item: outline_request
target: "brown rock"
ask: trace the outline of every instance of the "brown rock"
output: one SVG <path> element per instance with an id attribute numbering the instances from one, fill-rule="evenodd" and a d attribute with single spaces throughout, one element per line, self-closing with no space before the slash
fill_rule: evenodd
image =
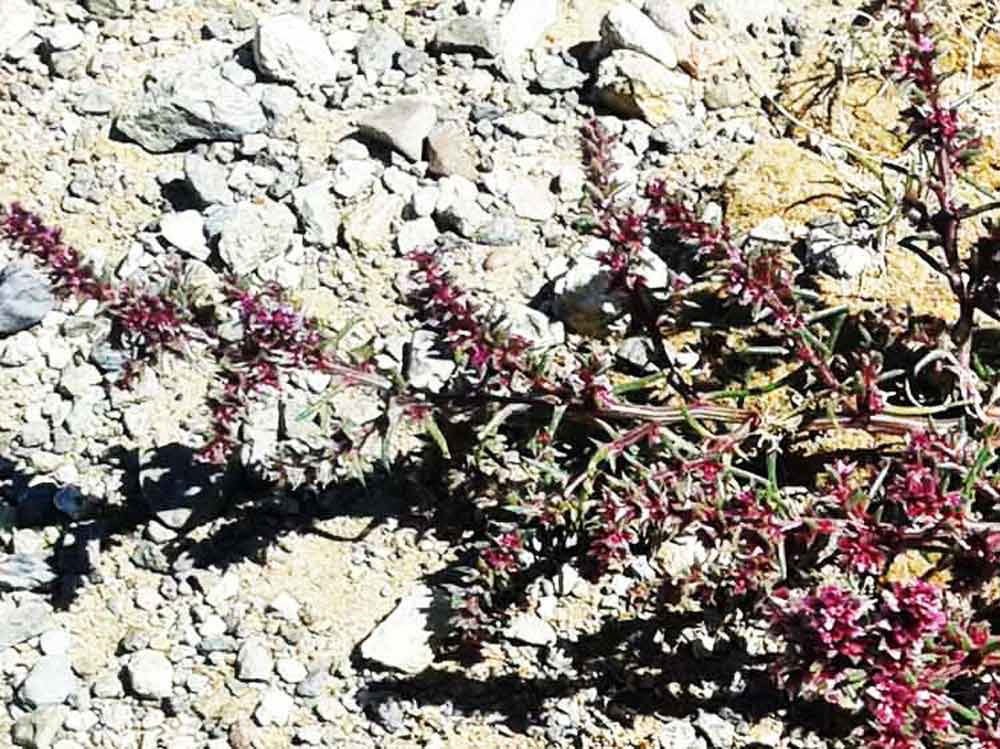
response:
<path id="1" fill-rule="evenodd" d="M 426 142 L 426 158 L 428 162 L 428 172 L 434 176 L 461 176 L 475 183 L 478 179 L 476 154 L 474 143 L 464 129 L 451 124 L 438 126 L 428 136 Z"/>

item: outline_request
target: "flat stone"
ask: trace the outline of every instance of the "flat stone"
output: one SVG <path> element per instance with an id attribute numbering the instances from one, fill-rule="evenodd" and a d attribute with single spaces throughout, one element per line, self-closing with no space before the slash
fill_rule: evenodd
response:
<path id="1" fill-rule="evenodd" d="M 237 676 L 241 681 L 268 681 L 271 677 L 274 666 L 273 658 L 269 650 L 262 640 L 254 638 L 246 641 L 240 648 L 236 658 Z"/>
<path id="2" fill-rule="evenodd" d="M 49 621 L 52 611 L 49 605 L 39 602 L 24 602 L 18 607 L 11 601 L 0 601 L 0 651 L 39 635 L 49 626 Z"/>
<path id="3" fill-rule="evenodd" d="M 405 201 L 401 196 L 389 194 L 383 191 L 374 194 L 366 200 L 352 208 L 347 214 L 344 220 L 344 241 L 349 248 L 353 250 L 372 252 L 387 251 L 392 245 L 395 227 L 400 221 Z"/>
<path id="4" fill-rule="evenodd" d="M 382 621 L 363 642 L 360 649 L 363 657 L 389 668 L 412 674 L 420 673 L 434 662 L 434 654 L 429 642 L 434 632 L 440 632 L 447 619 L 447 600 L 445 596 L 436 593 L 426 586 L 421 585 L 410 592 L 401 600 L 387 618 Z"/>
<path id="5" fill-rule="evenodd" d="M 9 335 L 29 328 L 39 323 L 53 307 L 55 302 L 48 279 L 27 260 L 19 260 L 6 265 L 0 273 L 0 335 Z"/>
<path id="6" fill-rule="evenodd" d="M 84 0 L 84 5 L 91 14 L 104 18 L 121 18 L 129 16 L 132 11 L 132 0 Z"/>
<path id="7" fill-rule="evenodd" d="M 421 97 L 409 96 L 401 98 L 389 105 L 363 114 L 358 121 L 358 127 L 362 134 L 392 147 L 412 161 L 418 161 L 422 158 L 424 141 L 437 122 L 437 110 L 430 100 Z"/>
<path id="8" fill-rule="evenodd" d="M 298 84 L 329 85 L 336 82 L 338 66 L 323 34 L 313 28 L 303 16 L 291 13 L 269 17 L 258 24 L 253 44 L 253 55 L 258 68 L 263 74 L 276 80 Z"/>

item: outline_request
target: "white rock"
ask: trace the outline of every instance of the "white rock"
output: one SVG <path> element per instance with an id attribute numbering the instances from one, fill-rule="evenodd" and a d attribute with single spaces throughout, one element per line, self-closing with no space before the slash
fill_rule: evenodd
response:
<path id="1" fill-rule="evenodd" d="M 40 658 L 31 669 L 20 688 L 20 697 L 22 702 L 33 708 L 48 705 L 55 705 L 63 703 L 77 684 L 69 660 L 65 655 L 47 655 Z"/>
<path id="2" fill-rule="evenodd" d="M 258 24 L 253 46 L 254 59 L 261 72 L 274 79 L 299 84 L 329 85 L 336 81 L 338 64 L 323 35 L 311 27 L 306 19 L 296 14 L 289 13 L 270 17 Z"/>
<path id="3" fill-rule="evenodd" d="M 516 79 L 521 77 L 520 59 L 523 53 L 535 47 L 542 39 L 546 31 L 560 18 L 560 0 L 515 0 L 500 23 L 499 32 L 501 62 L 508 77 Z"/>
<path id="4" fill-rule="evenodd" d="M 523 178 L 515 181 L 508 193 L 507 197 L 517 216 L 536 221 L 546 221 L 554 215 L 556 207 L 555 200 L 544 179 L 534 178 Z"/>
<path id="5" fill-rule="evenodd" d="M 282 680 L 288 683 L 295 684 L 304 681 L 308 674 L 306 667 L 299 660 L 292 658 L 282 658 L 277 661 L 276 668 L 278 674 Z"/>
<path id="6" fill-rule="evenodd" d="M 505 633 L 509 639 L 530 645 L 543 646 L 554 643 L 557 638 L 556 632 L 552 626 L 541 618 L 532 614 L 523 614 L 514 618 L 508 626 Z"/>
<path id="7" fill-rule="evenodd" d="M 85 37 L 83 31 L 76 25 L 68 23 L 61 23 L 54 25 L 45 32 L 47 40 L 52 49 L 58 51 L 64 51 L 73 49 L 79 46 L 83 41 Z"/>
<path id="8" fill-rule="evenodd" d="M 445 624 L 447 614 L 445 597 L 437 595 L 428 587 L 420 585 L 403 598 L 389 616 L 378 625 L 361 645 L 361 653 L 364 658 L 394 669 L 412 674 L 420 673 L 434 662 L 434 653 L 429 644 L 433 632 Z"/>
<path id="9" fill-rule="evenodd" d="M 397 247 L 401 253 L 405 255 L 419 249 L 429 249 L 433 247 L 436 240 L 440 233 L 434 221 L 430 218 L 425 216 L 401 224 L 396 236 Z"/>
<path id="10" fill-rule="evenodd" d="M 188 210 L 180 212 L 167 214 L 161 218 L 160 223 L 161 234 L 166 241 L 183 252 L 199 260 L 207 260 L 210 254 L 210 250 L 207 244 L 204 233 L 204 220 L 198 210 Z"/>
<path id="11" fill-rule="evenodd" d="M 270 688 L 262 694 L 254 715 L 258 723 L 262 726 L 267 726 L 271 725 L 282 726 L 286 725 L 289 721 L 294 704 L 293 698 L 282 690 L 275 688 Z"/>
<path id="12" fill-rule="evenodd" d="M 245 681 L 269 681 L 273 670 L 273 659 L 269 650 L 264 642 L 254 637 L 244 642 L 238 652 L 236 662 L 238 679 Z"/>
<path id="13" fill-rule="evenodd" d="M 611 10 L 604 18 L 601 25 L 601 37 L 602 45 L 607 52 L 620 49 L 630 50 L 644 54 L 669 68 L 676 67 L 678 60 L 673 46 L 667 35 L 646 15 L 633 5 L 626 3 L 622 3 Z"/>
<path id="14" fill-rule="evenodd" d="M 38 20 L 38 12 L 31 2 L 24 0 L 0 0 L 0 42 L 0 59 L 18 42 L 32 32 Z"/>
<path id="15" fill-rule="evenodd" d="M 173 688 L 173 666 L 165 655 L 158 651 L 148 649 L 136 652 L 131 657 L 126 668 L 126 673 L 133 692 L 139 697 L 157 699 L 169 696 Z"/>
<path id="16" fill-rule="evenodd" d="M 46 632 L 41 635 L 39 643 L 40 648 L 43 654 L 48 655 L 65 655 L 69 650 L 72 643 L 72 638 L 65 630 L 59 629 L 54 629 Z"/>

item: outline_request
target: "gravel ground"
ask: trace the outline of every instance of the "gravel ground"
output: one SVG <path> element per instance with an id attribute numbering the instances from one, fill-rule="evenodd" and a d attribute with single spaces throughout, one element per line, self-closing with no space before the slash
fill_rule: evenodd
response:
<path id="1" fill-rule="evenodd" d="M 373 338 L 379 355 L 390 362 L 415 329 L 399 295 L 407 251 L 437 244 L 462 283 L 530 322 L 533 338 L 572 342 L 599 323 L 600 301 L 587 298 L 583 240 L 570 227 L 582 194 L 578 128 L 595 113 L 615 136 L 622 181 L 633 186 L 651 175 L 716 202 L 741 229 L 806 243 L 829 294 L 851 300 L 904 293 L 934 304 L 937 283 L 873 247 L 863 224 L 845 222 L 836 203 L 786 211 L 832 177 L 863 187 L 872 182 L 811 127 L 792 129 L 765 104 L 786 82 L 819 70 L 851 3 L 648 0 L 306 0 L 297 4 L 175 0 L 0 0 L 0 203 L 19 202 L 64 228 L 67 240 L 117 278 L 158 279 L 175 260 L 209 293 L 225 268 L 255 282 L 275 279 L 294 289 L 304 308 L 337 326 L 354 320 L 351 341 Z M 195 362 L 166 361 L 129 392 L 115 385 L 121 369 L 94 304 L 54 303 L 41 277 L 0 246 L 0 463 L 0 745 L 64 749 L 331 747 L 658 747 L 827 746 L 837 741 L 749 691 L 736 644 L 707 624 L 686 626 L 655 643 L 638 643 L 628 627 L 599 624 L 642 580 L 685 557 L 677 548 L 596 586 L 566 571 L 534 589 L 531 604 L 480 664 L 470 668 L 437 656 L 431 646 L 442 601 L 436 584 L 457 562 L 446 530 L 410 511 L 413 498 L 380 489 L 324 494 L 309 504 L 292 495 L 250 496 L 192 468 L 190 448 L 205 430 L 207 373 Z M 277 405 L 260 407 L 244 432 L 257 458 L 275 449 Z M 838 137 L 859 141 L 875 116 L 847 106 L 837 117 Z M 289 392 L 293 403 L 306 404 L 327 386 L 321 378 L 300 378 Z M 625 668 L 625 652 L 653 647 L 663 662 L 646 669 Z M 525 306 L 552 280 L 559 297 L 544 315 Z M 305 426 L 295 438 L 309 446 L 323 437 Z M 996 108 L 985 92 L 976 104 L 984 116 Z M 372 404 L 342 403 L 362 419 Z"/>

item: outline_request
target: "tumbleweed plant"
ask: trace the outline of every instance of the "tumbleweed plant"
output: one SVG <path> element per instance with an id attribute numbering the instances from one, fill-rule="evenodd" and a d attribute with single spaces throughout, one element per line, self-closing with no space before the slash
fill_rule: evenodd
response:
<path id="1" fill-rule="evenodd" d="M 998 366 L 985 320 L 1000 318 L 1000 229 L 987 222 L 979 239 L 965 243 L 963 229 L 998 205 L 967 206 L 960 197 L 959 179 L 976 156 L 981 141 L 949 94 L 940 40 L 920 0 L 895 0 L 883 9 L 897 34 L 891 72 L 910 103 L 903 115 L 908 136 L 900 246 L 918 255 L 949 287 L 957 311 L 953 321 L 914 315 L 905 310 L 825 307 L 821 295 L 805 287 L 801 265 L 789 246 L 741 236 L 724 222 L 705 220 L 703 208 L 654 180 L 630 198 L 616 181 L 611 137 L 595 120 L 581 133 L 589 193 L 580 226 L 600 241 L 599 271 L 619 316 L 613 331 L 648 342 L 648 362 L 617 359 L 613 340 L 587 340 L 541 350 L 455 282 L 445 255 L 427 250 L 412 254 L 413 318 L 455 368 L 442 384 L 417 386 L 401 371 L 378 371 L 370 358 L 344 356 L 323 324 L 300 313 L 277 284 L 254 290 L 228 280 L 217 300 L 195 304 L 178 281 L 147 290 L 101 277 L 41 219 L 16 204 L 0 213 L 3 237 L 41 263 L 61 293 L 97 300 L 113 323 L 114 342 L 134 357 L 121 387 L 141 364 L 168 352 L 211 357 L 216 373 L 211 429 L 201 453 L 210 462 L 230 461 L 239 445 L 241 420 L 255 399 L 282 389 L 295 369 L 318 372 L 381 397 L 384 416 L 358 428 L 335 424 L 335 453 L 355 457 L 379 437 L 388 445 L 399 421 L 429 436 L 420 456 L 381 451 L 400 470 L 416 459 L 435 488 L 466 500 L 479 524 L 475 555 L 456 591 L 455 642 L 469 656 L 493 636 L 533 581 L 570 563 L 592 578 L 621 570 L 641 555 L 658 558 L 683 540 L 700 548 L 693 563 L 638 586 L 628 605 L 654 628 L 678 605 L 755 623 L 773 639 L 768 666 L 773 681 L 793 699 L 823 700 L 857 715 L 859 740 L 878 749 L 960 746 L 1000 749 L 999 635 L 993 630 L 999 601 L 1000 513 L 996 472 Z M 865 435 L 864 449 L 823 447 L 846 430 Z M 674 343 L 682 332 L 698 356 L 694 365 L 679 357 Z"/>

